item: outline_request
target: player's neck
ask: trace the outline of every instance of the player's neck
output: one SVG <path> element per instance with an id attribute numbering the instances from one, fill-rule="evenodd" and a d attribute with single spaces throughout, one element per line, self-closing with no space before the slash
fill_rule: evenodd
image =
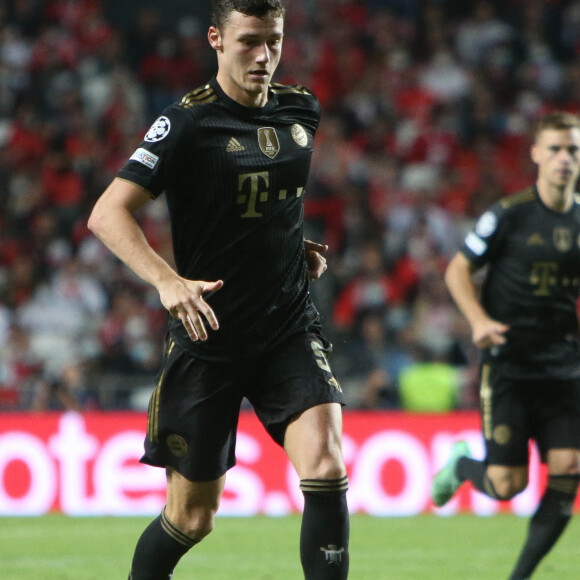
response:
<path id="1" fill-rule="evenodd" d="M 563 187 L 559 187 L 538 181 L 536 185 L 540 197 L 542 201 L 547 207 L 553 211 L 562 213 L 569 210 L 573 202 L 573 188 L 569 186 Z"/>
<path id="2" fill-rule="evenodd" d="M 253 108 L 260 108 L 265 106 L 268 100 L 268 95 L 267 86 L 265 91 L 258 93 L 248 91 L 234 82 L 225 75 L 218 71 L 216 78 L 217 81 L 224 93 L 231 99 L 244 107 Z"/>

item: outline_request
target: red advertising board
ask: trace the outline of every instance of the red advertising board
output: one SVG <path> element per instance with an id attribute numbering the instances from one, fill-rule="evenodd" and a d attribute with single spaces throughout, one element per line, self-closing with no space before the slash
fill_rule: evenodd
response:
<path id="1" fill-rule="evenodd" d="M 152 515 L 158 513 L 164 504 L 165 479 L 163 470 L 139 464 L 146 423 L 145 415 L 138 413 L 67 413 L 63 414 L 0 414 L 0 515 L 39 515 L 56 510 L 71 515 Z M 463 510 L 487 516 L 503 509 L 524 515 L 532 513 L 542 492 L 545 475 L 534 450 L 531 456 L 530 483 L 525 491 L 510 502 L 499 503 L 488 499 L 466 485 L 444 509 L 435 509 L 429 501 L 429 487 L 432 476 L 447 458 L 451 443 L 460 438 L 467 440 L 475 457 L 484 456 L 477 413 L 460 413 L 445 415 L 415 415 L 387 412 L 346 412 L 344 418 L 344 453 L 349 475 L 349 505 L 350 511 L 385 516 L 405 516 L 432 511 L 446 516 Z M 280 515 L 301 510 L 302 500 L 297 477 L 282 450 L 273 443 L 252 413 L 243 413 L 240 419 L 237 447 L 237 466 L 229 472 L 220 511 L 222 515 L 248 516 L 258 514 Z"/>

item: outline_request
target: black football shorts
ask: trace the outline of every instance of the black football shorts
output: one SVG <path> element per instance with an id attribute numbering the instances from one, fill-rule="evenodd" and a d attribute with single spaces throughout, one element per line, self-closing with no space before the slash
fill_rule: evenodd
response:
<path id="1" fill-rule="evenodd" d="M 171 466 L 190 481 L 210 481 L 218 478 L 235 465 L 236 434 L 241 403 L 244 397 L 251 403 L 258 417 L 274 441 L 283 447 L 285 430 L 291 419 L 303 411 L 320 404 L 333 402 L 344 404 L 342 391 L 329 366 L 326 356 L 328 350 L 326 341 L 316 333 L 306 332 L 292 337 L 275 350 L 257 359 L 234 362 L 213 362 L 196 359 L 169 339 L 167 344 L 162 368 L 157 385 L 150 399 L 144 455 L 140 462 L 161 467 Z"/>
<path id="2" fill-rule="evenodd" d="M 528 464 L 530 440 L 534 439 L 540 451 L 542 462 L 546 462 L 546 454 L 551 449 L 573 448 L 580 449 L 580 380 L 575 379 L 565 380 L 526 380 L 514 379 L 502 373 L 501 365 L 484 364 L 481 369 L 480 399 L 483 434 L 485 438 L 488 464 L 511 466 L 519 466 Z"/>

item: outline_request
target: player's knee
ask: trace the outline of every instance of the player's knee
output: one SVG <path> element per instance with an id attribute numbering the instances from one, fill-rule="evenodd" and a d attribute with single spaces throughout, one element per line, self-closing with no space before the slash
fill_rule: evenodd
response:
<path id="1" fill-rule="evenodd" d="M 559 475 L 572 476 L 580 476 L 580 470 L 577 466 L 570 464 L 572 465 L 566 466 L 561 470 L 558 472 L 555 473 Z"/>
<path id="2" fill-rule="evenodd" d="M 194 509 L 186 510 L 177 517 L 178 522 L 176 522 L 177 527 L 184 533 L 191 538 L 199 541 L 206 537 L 213 531 L 215 523 L 215 518 L 216 510 L 211 508 L 203 508 L 197 507 Z"/>
<path id="3" fill-rule="evenodd" d="M 344 476 L 346 472 L 344 464 L 341 459 L 340 461 L 336 460 L 323 461 L 320 467 L 319 472 L 318 479 L 336 479 Z"/>
<path id="4" fill-rule="evenodd" d="M 580 450 L 570 449 L 555 449 L 549 451 L 547 457 L 548 469 L 551 474 L 570 475 L 576 475 L 580 474 Z"/>
<path id="5" fill-rule="evenodd" d="M 561 475 L 570 475 L 568 476 L 580 475 L 580 456 L 576 457 L 577 456 L 570 456 L 563 464 L 561 468 Z"/>
<path id="6" fill-rule="evenodd" d="M 523 488 L 515 487 L 511 484 L 507 483 L 508 484 L 502 484 L 495 486 L 496 491 L 497 495 L 497 499 L 501 501 L 507 501 L 512 499 L 519 493 L 523 490 Z"/>
<path id="7" fill-rule="evenodd" d="M 301 474 L 301 477 L 312 479 L 335 479 L 344 476 L 346 472 L 342 456 L 340 452 L 331 452 L 327 450 L 321 450 L 320 452 L 313 455 L 309 462 L 309 466 L 307 473 Z"/>
<path id="8" fill-rule="evenodd" d="M 498 478 L 492 479 L 493 486 L 497 499 L 504 501 L 510 500 L 525 489 L 527 485 L 527 479 L 508 477 Z"/>

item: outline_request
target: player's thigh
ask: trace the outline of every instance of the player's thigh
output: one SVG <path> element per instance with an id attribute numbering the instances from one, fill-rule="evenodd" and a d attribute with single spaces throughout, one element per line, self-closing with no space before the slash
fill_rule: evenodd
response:
<path id="1" fill-rule="evenodd" d="M 253 385 L 244 392 L 252 404 L 258 417 L 272 437 L 283 448 L 288 424 L 309 409 L 335 402 L 336 410 L 331 412 L 318 410 L 313 412 L 314 416 L 323 415 L 334 424 L 340 415 L 340 406 L 345 404 L 341 388 L 332 371 L 327 356 L 329 344 L 316 333 L 306 332 L 294 336 L 274 351 L 261 359 L 259 372 Z"/>
<path id="2" fill-rule="evenodd" d="M 484 364 L 481 369 L 480 398 L 482 432 L 484 436 L 486 449 L 486 461 L 488 465 L 503 466 L 508 468 L 528 465 L 528 451 L 531 429 L 528 396 L 525 389 L 525 385 L 506 376 L 499 365 Z"/>
<path id="3" fill-rule="evenodd" d="M 580 381 L 575 380 L 561 381 L 543 381 L 538 383 L 534 411 L 535 431 L 534 435 L 541 453 L 543 461 L 549 460 L 552 455 L 552 466 L 559 471 L 568 469 L 565 463 L 575 462 L 575 454 L 573 450 L 580 450 Z M 556 453 L 551 453 L 552 450 L 561 450 Z"/>
<path id="4" fill-rule="evenodd" d="M 331 479 L 341 477 L 346 473 L 342 457 L 341 439 L 342 435 L 342 412 L 339 403 L 326 403 L 308 409 L 290 422 L 286 430 L 284 445 L 286 453 L 301 479 Z"/>

